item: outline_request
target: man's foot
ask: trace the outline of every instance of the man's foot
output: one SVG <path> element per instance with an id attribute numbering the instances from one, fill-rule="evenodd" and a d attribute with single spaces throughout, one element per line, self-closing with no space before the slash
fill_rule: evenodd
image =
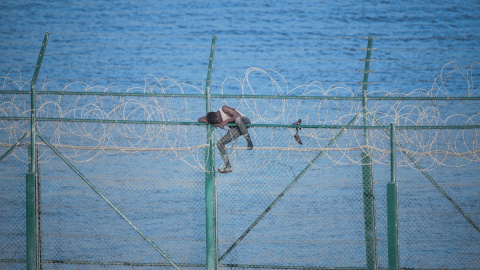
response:
<path id="1" fill-rule="evenodd" d="M 253 148 L 253 144 L 251 140 L 247 140 L 248 145 L 247 146 L 247 150 L 252 150 Z"/>
<path id="2" fill-rule="evenodd" d="M 229 166 L 227 166 L 223 168 L 218 168 L 218 171 L 221 173 L 228 173 L 233 172 L 233 168 Z"/>
<path id="3" fill-rule="evenodd" d="M 297 142 L 298 143 L 301 145 L 303 144 L 301 139 L 299 135 L 297 134 L 299 133 L 296 134 L 293 136 L 294 138 Z"/>
<path id="4" fill-rule="evenodd" d="M 250 134 L 246 134 L 245 137 L 246 140 L 248 145 L 247 146 L 247 150 L 252 150 L 253 148 L 253 144 L 249 135 Z"/>

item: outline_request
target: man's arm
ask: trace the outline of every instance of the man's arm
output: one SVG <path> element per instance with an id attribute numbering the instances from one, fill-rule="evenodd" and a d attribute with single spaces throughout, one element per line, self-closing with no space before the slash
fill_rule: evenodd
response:
<path id="1" fill-rule="evenodd" d="M 221 110 L 231 117 L 222 122 L 228 122 L 226 123 L 234 122 L 236 118 L 237 118 L 241 116 L 234 108 L 227 106 L 222 106 Z"/>
<path id="2" fill-rule="evenodd" d="M 228 123 L 236 121 L 235 120 L 235 119 L 241 116 L 235 109 L 228 106 L 222 106 L 221 109 L 223 112 L 227 114 L 227 116 L 229 116 L 231 117 L 219 123 L 215 124 L 214 123 L 214 127 L 219 127 L 223 129 Z"/>

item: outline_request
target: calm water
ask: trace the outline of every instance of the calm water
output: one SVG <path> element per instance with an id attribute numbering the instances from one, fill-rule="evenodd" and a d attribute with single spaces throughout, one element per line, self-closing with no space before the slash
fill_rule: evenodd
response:
<path id="1" fill-rule="evenodd" d="M 295 1 L 153 1 L 6 1 L 0 2 L 0 77 L 15 69 L 8 77 L 19 83 L 8 85 L 5 90 L 29 90 L 28 80 L 32 76 L 44 32 L 51 33 L 40 75 L 37 89 L 77 91 L 144 91 L 159 85 L 158 79 L 166 76 L 193 86 L 183 88 L 185 93 L 200 93 L 204 88 L 212 36 L 217 35 L 212 89 L 213 93 L 302 94 L 306 88 L 294 88 L 317 80 L 325 90 L 340 83 L 345 87 L 332 92 L 337 95 L 357 95 L 363 75 L 366 37 L 374 35 L 372 59 L 369 92 L 429 90 L 445 65 L 447 73 L 457 64 L 464 66 L 480 61 L 480 1 Z M 334 168 L 330 159 L 324 159 L 317 170 L 312 170 L 226 259 L 225 263 L 359 267 L 365 264 L 365 252 L 360 167 L 345 165 Z M 203 158 L 203 150 L 197 150 L 194 156 L 145 154 L 101 153 L 95 160 L 74 164 L 115 204 L 177 262 L 204 264 L 204 243 L 203 171 L 185 165 L 194 164 Z M 162 258 L 66 166 L 47 149 L 41 148 L 48 161 L 43 167 L 44 259 L 108 261 L 165 262 Z M 405 168 L 397 174 L 403 180 L 400 193 L 401 262 L 404 267 L 471 268 L 479 265 L 479 236 L 419 172 Z M 263 153 L 253 158 L 258 164 L 249 164 L 249 153 L 237 152 L 237 166 L 245 162 L 246 171 L 218 178 L 220 256 L 314 156 L 283 156 L 279 152 Z M 0 243 L 0 249 L 8 259 L 24 259 L 23 199 L 25 162 L 11 158 L 0 164 L 10 180 L 2 182 L 1 202 L 3 231 L 16 236 Z M 441 167 L 432 174 L 478 223 L 478 185 L 475 181 L 476 164 L 471 164 L 461 170 L 462 182 L 454 169 Z M 375 170 L 378 212 L 379 266 L 387 267 L 385 189 L 389 174 L 388 166 L 379 165 Z M 478 96 L 478 71 L 474 68 L 455 74 L 437 95 Z M 185 121 L 194 121 L 204 105 L 200 99 L 183 106 Z M 240 84 L 251 66 L 266 70 L 281 87 L 273 88 L 268 77 L 262 72 L 253 72 Z M 204 142 L 203 127 L 189 130 L 199 144 Z M 93 125 L 86 129 L 95 140 L 102 129 Z M 66 150 L 83 162 L 89 153 Z M 164 147 L 161 137 L 155 137 L 151 147 Z M 327 117 L 345 116 L 336 106 Z M 179 140 L 178 146 L 185 146 L 172 131 L 170 141 Z M 469 104 L 468 115 L 476 114 L 475 105 Z M 45 135 L 53 138 L 58 135 L 47 133 L 51 130 L 46 123 Z M 290 133 L 283 129 L 282 138 L 291 140 Z M 74 126 L 72 133 L 80 132 L 83 126 Z M 138 128 L 135 134 L 145 134 L 145 130 Z M 91 209 L 87 217 L 84 209 Z"/>
<path id="2" fill-rule="evenodd" d="M 218 36 L 213 78 L 214 92 L 227 77 L 242 78 L 249 67 L 278 71 L 288 83 L 289 88 L 283 87 L 284 93 L 303 83 L 320 81 L 326 89 L 334 84 L 344 83 L 355 92 L 364 75 L 357 72 L 363 70 L 365 54 L 361 49 L 367 46 L 366 36 L 375 36 L 372 69 L 369 91 L 389 91 L 400 88 L 405 93 L 419 88 L 430 89 L 434 78 L 439 75 L 442 67 L 451 61 L 458 61 L 462 66 L 478 60 L 480 21 L 477 15 L 480 8 L 480 1 L 455 1 L 329 1 L 222 1 L 222 5 L 214 1 L 199 2 L 190 1 L 4 1 L 0 4 L 1 32 L 1 55 L 0 72 L 2 76 L 12 69 L 20 69 L 24 80 L 32 76 L 44 32 L 49 31 L 51 35 L 40 76 L 41 80 L 53 81 L 58 86 L 50 85 L 48 90 L 61 89 L 69 82 L 81 81 L 104 87 L 116 83 L 110 88 L 125 91 L 130 87 L 144 87 L 146 83 L 153 83 L 151 78 L 144 78 L 147 73 L 159 78 L 167 75 L 182 83 L 189 83 L 203 90 L 212 35 Z M 227 83 L 222 91 L 229 94 L 241 92 L 237 83 Z M 448 90 L 450 95 L 467 95 L 469 90 L 464 85 Z M 271 87 L 253 84 L 255 93 L 268 94 L 272 92 Z M 274 78 L 281 81 L 279 75 Z"/>

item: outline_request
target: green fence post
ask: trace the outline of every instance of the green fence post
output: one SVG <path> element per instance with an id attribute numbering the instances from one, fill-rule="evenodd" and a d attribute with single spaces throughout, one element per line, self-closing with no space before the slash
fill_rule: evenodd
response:
<path id="1" fill-rule="evenodd" d="M 389 270 L 399 270 L 399 254 L 398 231 L 398 191 L 396 179 L 396 164 L 395 157 L 396 153 L 395 148 L 395 126 L 392 122 L 390 125 L 391 155 L 391 182 L 387 184 L 387 220 L 388 242 L 388 262 Z"/>
<path id="2" fill-rule="evenodd" d="M 38 208 L 38 203 L 37 199 L 39 195 L 38 185 L 36 176 L 37 172 L 36 130 L 36 100 L 35 87 L 39 72 L 41 67 L 49 36 L 47 31 L 44 36 L 44 37 L 31 83 L 31 113 L 30 117 L 31 137 L 31 141 L 29 159 L 29 172 L 26 176 L 26 249 L 27 269 L 29 270 L 38 269 L 41 264 L 39 257 L 41 247 L 38 226 L 39 221 Z"/>
<path id="3" fill-rule="evenodd" d="M 363 112 L 364 126 L 368 126 L 368 118 L 367 97 L 368 79 L 370 71 L 370 62 L 372 61 L 371 56 L 372 47 L 373 43 L 373 37 L 369 37 L 367 46 L 366 51 L 366 57 L 364 61 L 365 61 L 364 74 L 362 85 L 362 104 Z M 364 129 L 365 137 L 365 144 L 368 144 L 369 140 L 369 133 L 368 129 Z"/>
<path id="4" fill-rule="evenodd" d="M 36 265 L 36 221 L 35 194 L 36 190 L 35 179 L 35 173 L 27 173 L 26 176 L 26 245 L 27 267 L 28 270 L 33 270 L 37 268 Z"/>
<path id="5" fill-rule="evenodd" d="M 364 210 L 365 240 L 366 248 L 366 254 L 367 270 L 375 270 L 377 265 L 377 250 L 375 215 L 375 199 L 374 195 L 373 174 L 373 164 L 371 155 L 369 151 L 366 151 L 361 153 L 362 163 L 363 194 Z"/>
<path id="6" fill-rule="evenodd" d="M 367 270 L 375 270 L 377 267 L 377 242 L 376 238 L 375 209 L 374 184 L 373 181 L 373 165 L 370 150 L 366 148 L 362 153 L 362 172 L 363 190 L 364 212 L 365 233 L 366 255 Z M 364 75 L 362 85 L 362 102 L 364 126 L 368 126 L 367 92 L 368 78 L 370 71 L 371 54 L 373 41 L 373 37 L 369 37 L 366 52 Z M 364 141 L 365 145 L 369 145 L 369 131 L 366 127 L 364 130 Z"/>
<path id="7" fill-rule="evenodd" d="M 214 152 L 215 150 L 214 135 L 214 130 L 212 125 L 207 125 L 207 139 L 209 147 L 206 149 L 205 166 L 205 197 L 206 207 L 205 205 L 206 213 L 206 269 L 217 269 L 218 265 L 218 252 L 217 233 L 216 198 L 215 166 Z M 212 36 L 212 41 L 208 69 L 205 92 L 206 104 L 206 114 L 211 110 L 210 97 L 210 87 L 213 64 L 216 40 L 216 36 Z"/>

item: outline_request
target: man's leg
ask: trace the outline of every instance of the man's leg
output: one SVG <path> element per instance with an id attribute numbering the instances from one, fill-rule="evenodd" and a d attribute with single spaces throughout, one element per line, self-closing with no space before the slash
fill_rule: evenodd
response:
<path id="1" fill-rule="evenodd" d="M 229 127 L 229 131 L 218 141 L 216 145 L 219 150 L 220 153 L 225 164 L 225 168 L 223 169 L 218 168 L 220 169 L 217 170 L 221 173 L 225 173 L 232 172 L 233 170 L 229 161 L 228 155 L 226 150 L 225 145 L 230 142 L 241 136 L 240 128 L 236 127 Z"/>
<path id="2" fill-rule="evenodd" d="M 242 116 L 235 119 L 235 122 L 238 127 L 241 134 L 242 135 L 244 136 L 248 144 L 247 149 L 248 150 L 254 149 L 253 148 L 253 144 L 249 135 L 248 130 L 245 124 L 250 124 L 251 122 L 249 118 L 245 116 Z"/>

